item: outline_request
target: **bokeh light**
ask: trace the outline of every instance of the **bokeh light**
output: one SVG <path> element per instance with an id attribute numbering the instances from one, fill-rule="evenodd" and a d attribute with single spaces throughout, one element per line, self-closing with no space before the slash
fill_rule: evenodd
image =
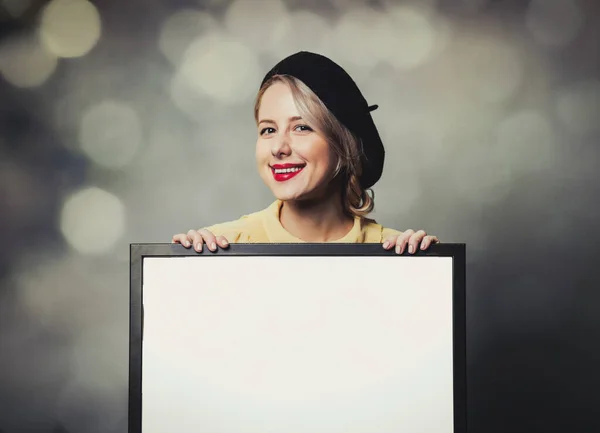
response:
<path id="1" fill-rule="evenodd" d="M 260 79 L 261 71 L 256 53 L 239 40 L 221 33 L 216 32 L 196 39 L 186 51 L 181 65 L 174 79 L 176 83 L 182 82 L 191 91 L 200 95 L 205 96 L 220 104 L 236 104 L 246 101 L 255 94 Z"/>
<path id="2" fill-rule="evenodd" d="M 471 12 L 475 12 L 479 11 L 485 7 L 489 4 L 490 0 L 458 0 L 458 4 L 461 6 L 462 10 L 463 10 Z"/>
<path id="3" fill-rule="evenodd" d="M 114 315 L 112 303 L 115 299 L 106 288 L 104 283 L 110 279 L 117 282 L 117 278 L 109 276 L 103 271 L 101 266 L 94 266 L 92 262 L 78 254 L 63 255 L 44 251 L 47 256 L 42 256 L 38 254 L 27 254 L 27 262 L 23 261 L 18 267 L 27 267 L 29 271 L 19 274 L 16 279 L 19 290 L 19 297 L 26 309 L 47 327 L 66 332 L 71 328 L 82 329 L 89 327 L 102 326 L 107 316 Z"/>
<path id="4" fill-rule="evenodd" d="M 72 247 L 77 251 L 84 254 L 98 254 L 108 252 L 125 232 L 125 206 L 116 196 L 96 187 L 88 187 L 74 193 L 66 199 L 62 209 L 60 227 L 65 238 Z"/>
<path id="5" fill-rule="evenodd" d="M 47 49 L 59 57 L 67 58 L 80 57 L 88 53 L 97 43 L 101 35 L 101 22 L 99 12 L 93 4 L 86 0 L 52 0 L 46 7 L 41 18 L 40 31 L 41 38 Z"/>
<path id="6" fill-rule="evenodd" d="M 14 86 L 22 88 L 30 88 L 40 86 L 52 75 L 58 64 L 56 56 L 44 48 L 39 42 L 37 38 L 31 35 L 21 35 L 14 37 L 6 38 L 0 41 L 0 72 L 6 80 Z"/>
<path id="7" fill-rule="evenodd" d="M 3 6 L 10 16 L 14 18 L 19 18 L 31 5 L 31 0 L 0 0 L 0 6 Z"/>
<path id="8" fill-rule="evenodd" d="M 224 24 L 229 34 L 243 41 L 246 46 L 257 52 L 265 51 L 277 45 L 289 26 L 289 14 L 283 0 L 264 0 L 258 1 L 234 0 L 229 6 L 224 18 Z"/>
<path id="9" fill-rule="evenodd" d="M 322 52 L 326 40 L 330 38 L 333 31 L 331 23 L 324 17 L 312 11 L 299 9 L 293 11 L 288 14 L 281 14 L 274 25 L 281 30 L 280 37 L 277 43 L 269 45 L 269 49 L 276 61 L 290 54 L 303 50 L 317 52 Z"/>
<path id="10" fill-rule="evenodd" d="M 181 9 L 174 13 L 166 19 L 162 26 L 159 37 L 159 49 L 173 65 L 179 65 L 186 50 L 194 40 L 208 32 L 213 32 L 220 29 L 220 24 L 214 16 L 206 12 L 195 9 Z"/>
<path id="11" fill-rule="evenodd" d="M 556 108 L 557 116 L 570 133 L 582 136 L 585 136 L 600 132 L 600 123 L 599 119 L 600 107 L 600 80 L 589 80 L 591 81 L 578 82 L 559 90 L 556 99 Z"/>
<path id="12" fill-rule="evenodd" d="M 529 3 L 526 18 L 526 24 L 527 28 L 536 42 L 544 46 L 555 47 L 564 47 L 575 39 L 583 23 L 584 18 L 580 9 L 576 1 L 554 0 L 533 0 Z"/>
<path id="13" fill-rule="evenodd" d="M 86 155 L 94 162 L 104 167 L 118 169 L 124 168 L 131 162 L 139 148 L 142 141 L 142 126 L 138 114 L 133 108 L 122 102 L 113 100 L 106 100 L 88 108 L 82 117 L 79 137 L 81 148 Z"/>
<path id="14" fill-rule="evenodd" d="M 523 110 L 509 114 L 497 127 L 495 155 L 499 160 L 507 162 L 514 177 L 530 171 L 534 172 L 548 170 L 557 162 L 557 143 L 551 123 L 545 115 L 534 110 Z"/>
<path id="15" fill-rule="evenodd" d="M 498 37 L 492 38 L 478 36 L 465 47 L 464 55 L 461 59 L 464 63 L 464 68 L 477 77 L 470 82 L 469 90 L 472 96 L 485 103 L 497 103 L 504 102 L 517 93 L 522 78 L 523 68 L 519 53 L 515 45 Z"/>
<path id="16" fill-rule="evenodd" d="M 410 69 L 418 66 L 424 63 L 432 54 L 435 47 L 436 34 L 430 17 L 427 13 L 427 9 L 418 8 L 410 6 L 399 5 L 390 8 L 387 12 L 396 34 L 392 42 L 388 46 L 391 50 L 385 53 L 389 55 L 384 57 L 393 63 L 394 66 L 400 69 Z"/>
<path id="17" fill-rule="evenodd" d="M 381 34 L 387 39 L 393 39 L 393 30 L 391 24 L 383 13 L 375 11 L 369 8 L 368 7 L 350 9 L 343 13 L 334 27 L 330 40 L 325 43 L 325 50 L 336 54 L 337 61 L 353 65 L 357 65 L 363 68 L 372 68 L 376 66 L 378 62 L 384 60 L 380 50 L 372 46 L 371 42 L 376 32 Z"/>
<path id="18" fill-rule="evenodd" d="M 128 340 L 126 333 L 118 332 L 123 324 L 114 321 L 112 325 L 81 329 L 76 333 L 73 344 L 70 349 L 68 362 L 70 374 L 56 401 L 56 410 L 57 416 L 66 428 L 76 431 L 81 422 L 71 408 L 82 400 L 101 408 L 105 415 L 95 413 L 92 419 L 93 426 L 85 430 L 90 433 L 104 433 L 108 431 L 114 431 L 122 420 L 119 407 L 127 404 L 127 386 L 123 385 L 128 381 L 127 361 L 116 358 L 113 353 L 100 349 L 105 346 L 127 346 Z"/>

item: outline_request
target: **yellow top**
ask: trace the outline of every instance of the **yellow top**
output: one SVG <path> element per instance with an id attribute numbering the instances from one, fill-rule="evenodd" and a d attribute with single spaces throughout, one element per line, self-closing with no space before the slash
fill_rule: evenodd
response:
<path id="1" fill-rule="evenodd" d="M 303 243 L 304 241 L 290 234 L 281 224 L 279 218 L 282 201 L 277 200 L 264 210 L 243 216 L 238 220 L 217 224 L 205 228 L 217 236 L 223 236 L 231 243 Z M 337 243 L 381 243 L 390 236 L 402 234 L 401 232 L 383 227 L 373 220 L 366 218 L 355 217 L 353 228 L 342 238 L 330 242 Z"/>

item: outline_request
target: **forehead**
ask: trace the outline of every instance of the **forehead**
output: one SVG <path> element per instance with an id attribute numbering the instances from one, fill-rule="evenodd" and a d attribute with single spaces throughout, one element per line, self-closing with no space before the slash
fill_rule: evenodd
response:
<path id="1" fill-rule="evenodd" d="M 267 89 L 262 96 L 259 111 L 259 117 L 286 117 L 298 115 L 298 111 L 295 103 L 291 89 L 285 84 L 280 82 L 276 82 Z"/>

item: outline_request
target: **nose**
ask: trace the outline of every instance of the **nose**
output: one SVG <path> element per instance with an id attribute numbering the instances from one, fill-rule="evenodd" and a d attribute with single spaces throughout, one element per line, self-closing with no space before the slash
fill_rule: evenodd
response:
<path id="1" fill-rule="evenodd" d="M 280 158 L 285 156 L 289 156 L 291 153 L 290 141 L 290 137 L 286 133 L 282 133 L 277 135 L 272 141 L 272 147 L 271 151 L 273 156 Z"/>

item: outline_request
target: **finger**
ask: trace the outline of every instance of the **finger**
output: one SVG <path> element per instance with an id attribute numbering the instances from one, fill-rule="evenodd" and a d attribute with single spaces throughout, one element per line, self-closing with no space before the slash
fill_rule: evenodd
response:
<path id="1" fill-rule="evenodd" d="M 186 234 L 175 234 L 172 239 L 172 243 L 179 243 L 184 246 L 184 247 L 189 248 L 191 245 Z"/>
<path id="2" fill-rule="evenodd" d="M 189 230 L 187 234 L 188 238 L 188 239 L 192 244 L 197 252 L 201 252 L 203 248 L 203 245 L 204 241 L 201 235 L 198 231 L 194 230 Z"/>
<path id="3" fill-rule="evenodd" d="M 394 247 L 395 244 L 396 246 L 396 239 L 399 237 L 397 236 L 392 236 L 388 238 L 383 242 L 383 248 L 387 250 L 388 250 Z"/>
<path id="4" fill-rule="evenodd" d="M 197 231 L 199 232 L 210 251 L 215 252 L 217 248 L 216 238 L 214 234 L 209 231 L 205 229 L 201 229 Z"/>
<path id="5" fill-rule="evenodd" d="M 398 237 L 396 241 L 396 253 L 401 255 L 404 251 L 407 243 L 410 238 L 414 233 L 414 230 L 408 230 Z"/>
<path id="6" fill-rule="evenodd" d="M 426 234 L 426 232 L 422 230 L 419 230 L 410 237 L 408 251 L 409 249 L 409 254 L 413 254 L 417 251 L 419 243 L 425 238 Z"/>
<path id="7" fill-rule="evenodd" d="M 420 248 L 422 250 L 426 250 L 431 244 L 432 240 L 432 236 L 427 236 L 421 241 Z"/>
<path id="8" fill-rule="evenodd" d="M 431 236 L 427 236 L 422 240 L 421 244 L 421 248 L 422 250 L 426 250 L 430 246 L 434 244 L 436 244 L 440 242 L 438 238 L 435 236 L 433 236 L 429 235 Z"/>
<path id="9" fill-rule="evenodd" d="M 216 239 L 217 244 L 223 248 L 227 248 L 229 246 L 229 242 L 227 240 L 224 236 L 217 236 Z"/>

